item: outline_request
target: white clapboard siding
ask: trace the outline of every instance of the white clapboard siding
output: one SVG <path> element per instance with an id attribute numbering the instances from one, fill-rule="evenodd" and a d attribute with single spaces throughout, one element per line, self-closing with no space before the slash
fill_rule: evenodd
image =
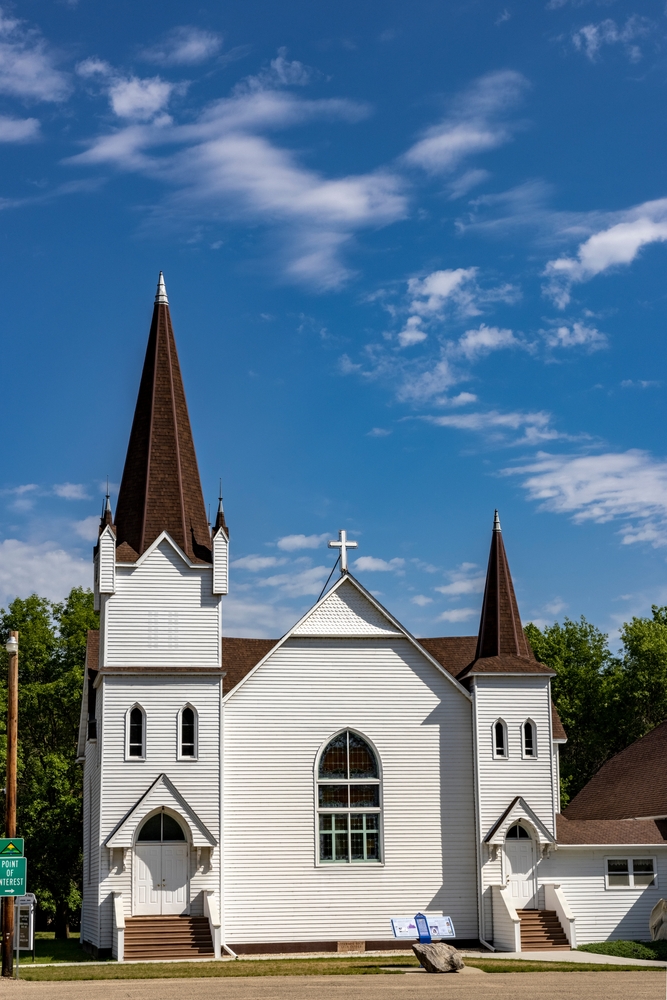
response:
<path id="1" fill-rule="evenodd" d="M 477 937 L 471 702 L 406 639 L 319 639 L 290 638 L 224 703 L 224 915 L 226 940 L 231 943 L 391 938 L 390 917 L 427 910 L 451 915 L 459 938 Z M 315 757 L 332 735 L 348 727 L 366 736 L 378 750 L 382 769 L 384 812 L 384 864 L 315 864 Z"/>
<path id="2" fill-rule="evenodd" d="M 99 564 L 99 592 L 105 594 L 113 594 L 115 590 L 116 572 L 116 538 L 110 526 L 107 525 L 101 534 L 98 542 L 99 550 L 98 556 Z"/>
<path id="3" fill-rule="evenodd" d="M 649 919 L 651 910 L 660 898 L 667 896 L 667 848 L 659 847 L 604 847 L 562 848 L 539 865 L 540 881 L 558 882 L 576 918 L 577 943 L 581 944 L 611 940 L 650 940 Z M 605 861 L 606 857 L 652 857 L 657 859 L 657 885 L 642 889 L 605 889 Z"/>
<path id="4" fill-rule="evenodd" d="M 485 676 L 476 678 L 475 691 L 480 799 L 481 835 L 483 839 L 516 796 L 522 796 L 550 832 L 554 834 L 552 772 L 553 763 L 550 730 L 550 703 L 548 679 L 541 676 Z M 493 755 L 493 725 L 500 717 L 507 725 L 508 759 L 496 759 Z M 522 758 L 522 726 L 529 718 L 535 724 L 537 756 L 533 758 Z"/>
<path id="5" fill-rule="evenodd" d="M 99 863 L 100 859 L 99 838 L 100 774 L 98 744 L 88 741 L 86 747 L 83 781 L 84 800 L 83 805 L 83 816 L 84 820 L 83 839 L 84 860 L 83 875 L 82 931 L 83 940 L 98 946 L 99 920 L 98 908 L 99 904 Z"/>
<path id="6" fill-rule="evenodd" d="M 390 636 L 400 634 L 395 625 L 383 614 L 349 581 L 345 581 L 342 585 L 330 593 L 316 610 L 305 618 L 293 631 L 294 636 L 323 635 L 386 635 Z"/>
<path id="7" fill-rule="evenodd" d="M 226 595 L 228 591 L 228 540 L 224 531 L 221 527 L 213 537 L 213 584 L 212 589 L 214 594 L 219 595 Z"/>
<path id="8" fill-rule="evenodd" d="M 195 568 L 187 565 L 167 540 L 163 540 L 144 561 L 134 566 L 118 566 L 116 572 L 116 593 L 103 601 L 101 624 L 103 651 L 101 661 L 104 666 L 143 666 L 150 667 L 185 666 L 220 666 L 220 597 L 212 594 L 211 567 Z"/>
<path id="9" fill-rule="evenodd" d="M 181 676 L 148 672 L 144 675 L 106 676 L 103 682 L 103 737 L 101 762 L 104 784 L 100 807 L 100 826 L 99 840 L 102 845 L 111 832 L 160 774 L 165 773 L 220 845 L 220 716 L 221 678 L 196 674 Z M 122 867 L 123 850 L 117 849 L 113 852 L 114 865 L 110 867 L 110 851 L 103 847 L 100 877 L 101 928 L 100 937 L 102 947 L 110 947 L 112 928 L 111 892 L 122 891 L 127 915 L 131 915 L 133 851 L 127 851 L 127 865 Z M 201 852 L 200 869 L 196 869 L 196 850 L 190 849 L 190 885 L 191 914 L 203 914 L 203 889 L 219 889 L 220 846 L 214 848 L 210 868 L 206 849 Z M 136 703 L 143 708 L 146 716 L 146 760 L 127 760 L 125 755 L 127 711 Z M 198 717 L 198 754 L 196 760 L 178 760 L 179 735 L 178 714 L 187 703 L 194 707 Z"/>

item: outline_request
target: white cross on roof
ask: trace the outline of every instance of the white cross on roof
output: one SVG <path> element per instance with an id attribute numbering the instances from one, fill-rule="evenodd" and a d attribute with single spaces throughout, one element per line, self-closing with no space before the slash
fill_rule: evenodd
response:
<path id="1" fill-rule="evenodd" d="M 340 549 L 340 569 L 342 575 L 348 571 L 347 554 L 347 549 L 354 549 L 358 547 L 357 541 L 348 541 L 346 530 L 342 529 L 339 532 L 339 541 L 328 541 L 328 548 L 336 548 Z"/>

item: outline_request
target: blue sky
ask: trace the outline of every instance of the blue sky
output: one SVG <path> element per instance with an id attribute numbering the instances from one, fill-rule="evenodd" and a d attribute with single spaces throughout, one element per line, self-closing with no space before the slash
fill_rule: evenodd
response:
<path id="1" fill-rule="evenodd" d="M 228 4 L 47 2 L 3 5 L 0 23 L 0 255 L 3 469 L 0 478 L 0 601 L 34 590 L 54 598 L 93 578 L 90 555 L 107 474 L 115 490 L 120 479 L 159 269 L 165 273 L 205 493 L 214 505 L 221 476 L 233 548 L 231 592 L 224 613 L 227 634 L 279 636 L 314 601 L 334 562 L 325 542 L 344 527 L 359 543 L 352 570 L 417 635 L 476 632 L 494 506 L 499 508 L 523 618 L 541 623 L 583 614 L 607 631 L 667 600 L 667 465 L 665 449 L 667 194 L 664 120 L 667 24 L 663 2 L 434 3 L 305 2 Z"/>

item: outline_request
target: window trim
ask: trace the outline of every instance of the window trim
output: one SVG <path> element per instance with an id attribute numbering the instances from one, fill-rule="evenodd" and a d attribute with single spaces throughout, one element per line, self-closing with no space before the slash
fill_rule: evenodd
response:
<path id="1" fill-rule="evenodd" d="M 177 716 L 177 760 L 181 761 L 198 761 L 199 721 L 199 716 L 196 707 L 191 703 L 187 702 L 180 709 Z M 189 708 L 193 712 L 194 718 L 194 755 L 184 755 L 182 752 L 183 741 L 182 740 L 182 718 L 184 710 Z"/>
<path id="2" fill-rule="evenodd" d="M 538 756 L 537 727 L 535 721 L 531 718 L 526 718 L 521 724 L 520 731 L 522 755 L 522 758 L 528 760 L 536 760 Z M 533 751 L 530 755 L 526 752 L 525 731 L 525 726 L 529 724 L 532 728 L 533 744 Z"/>
<path id="3" fill-rule="evenodd" d="M 140 703 L 136 702 L 127 709 L 125 716 L 125 760 L 135 762 L 141 762 L 146 760 L 147 732 L 147 718 L 146 711 Z M 143 723 L 142 728 L 142 752 L 141 756 L 133 755 L 130 754 L 130 720 L 131 714 L 134 709 L 141 710 Z"/>
<path id="4" fill-rule="evenodd" d="M 498 718 L 492 723 L 491 730 L 492 754 L 494 759 L 499 760 L 509 760 L 508 725 L 503 718 Z M 499 723 L 503 727 L 504 745 L 505 750 L 504 754 L 498 754 L 496 746 L 496 728 Z"/>
<path id="5" fill-rule="evenodd" d="M 604 856 L 604 868 L 605 890 L 614 892 L 617 891 L 624 891 L 643 892 L 649 889 L 658 889 L 659 879 L 657 865 L 657 856 L 643 856 L 636 854 L 625 855 L 617 854 Z M 636 886 L 634 883 L 633 860 L 646 861 L 651 861 L 653 866 L 653 881 L 652 885 L 644 886 Z M 629 885 L 609 885 L 608 861 L 625 861 L 628 865 L 628 869 Z"/>
<path id="6" fill-rule="evenodd" d="M 383 769 L 382 760 L 377 748 L 372 740 L 362 732 L 350 726 L 346 726 L 330 734 L 321 745 L 315 757 L 313 773 L 314 783 L 313 801 L 314 805 L 314 867 L 319 868 L 341 868 L 348 870 L 355 868 L 376 869 L 385 867 L 384 846 L 384 824 Z M 321 814 L 334 815 L 338 813 L 349 816 L 353 813 L 374 814 L 379 816 L 378 833 L 379 859 L 357 860 L 340 861 L 320 859 L 320 841 L 319 818 Z M 353 734 L 366 742 L 374 754 L 378 770 L 378 778 L 338 779 L 319 779 L 319 769 L 322 756 L 332 740 L 345 733 Z M 318 790 L 320 784 L 360 784 L 376 784 L 379 788 L 379 807 L 320 808 Z"/>

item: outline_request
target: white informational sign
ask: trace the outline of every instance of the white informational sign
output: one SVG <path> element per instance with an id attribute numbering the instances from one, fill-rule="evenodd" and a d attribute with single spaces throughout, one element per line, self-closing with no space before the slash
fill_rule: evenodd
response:
<path id="1" fill-rule="evenodd" d="M 429 927 L 429 931 L 432 938 L 455 938 L 455 931 L 451 918 L 447 916 L 425 914 Z M 416 921 L 414 917 L 394 917 L 391 921 L 394 937 L 398 939 L 409 939 L 416 940 L 419 936 Z"/>

